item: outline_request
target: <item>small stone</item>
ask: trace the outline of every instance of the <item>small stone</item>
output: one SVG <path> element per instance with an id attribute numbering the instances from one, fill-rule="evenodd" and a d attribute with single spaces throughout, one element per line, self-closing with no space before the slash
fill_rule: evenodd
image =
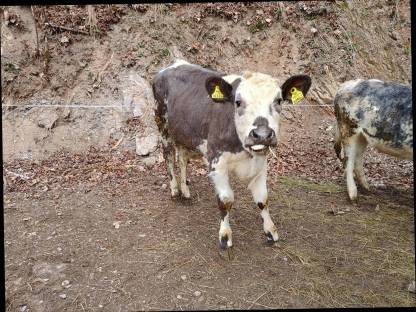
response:
<path id="1" fill-rule="evenodd" d="M 416 292 L 415 290 L 416 284 L 415 286 L 415 281 L 412 281 L 408 286 L 408 291 L 414 293 Z"/>
<path id="2" fill-rule="evenodd" d="M 310 30 L 313 34 L 317 33 L 318 30 L 316 28 L 312 27 Z"/>
<path id="3" fill-rule="evenodd" d="M 397 32 L 393 31 L 389 33 L 389 35 L 392 39 L 397 41 L 400 36 L 399 36 Z"/>
<path id="4" fill-rule="evenodd" d="M 62 248 L 61 247 L 57 247 L 58 252 L 59 251 L 62 251 Z"/>
<path id="5" fill-rule="evenodd" d="M 59 297 L 63 299 L 66 299 L 67 295 L 65 294 L 59 294 Z"/>
<path id="6" fill-rule="evenodd" d="M 113 222 L 113 224 L 114 228 L 115 226 L 115 229 L 118 229 L 120 226 L 121 221 L 117 221 Z"/>
<path id="7" fill-rule="evenodd" d="M 142 109 L 138 106 L 135 106 L 133 109 L 133 116 L 135 117 L 139 117 L 143 115 Z"/>
<path id="8" fill-rule="evenodd" d="M 138 235 L 141 239 L 142 238 L 146 237 L 146 234 L 140 234 Z"/>
<path id="9" fill-rule="evenodd" d="M 103 305 L 101 304 L 98 305 L 99 308 L 103 308 Z"/>
<path id="10" fill-rule="evenodd" d="M 62 36 L 60 40 L 61 43 L 68 43 L 69 42 L 69 38 L 66 36 Z"/>
<path id="11" fill-rule="evenodd" d="M 268 24 L 269 23 L 272 21 L 270 18 L 266 18 L 265 20 Z"/>
<path id="12" fill-rule="evenodd" d="M 84 68 L 87 64 L 86 62 L 81 60 L 82 61 L 78 61 L 79 66 Z"/>
<path id="13" fill-rule="evenodd" d="M 65 280 L 60 284 L 64 287 L 67 288 L 71 287 L 69 280 Z"/>
<path id="14" fill-rule="evenodd" d="M 195 297 L 197 297 L 201 296 L 201 292 L 199 291 L 195 291 L 194 294 Z"/>
<path id="15" fill-rule="evenodd" d="M 341 35 L 341 31 L 338 29 L 337 28 L 334 32 L 335 35 L 340 36 Z"/>
<path id="16" fill-rule="evenodd" d="M 181 279 L 184 281 L 187 279 L 186 275 L 181 275 Z"/>
<path id="17" fill-rule="evenodd" d="M 378 203 L 375 208 L 375 211 L 380 211 L 380 208 Z"/>
<path id="18" fill-rule="evenodd" d="M 177 299 L 182 299 L 182 296 L 181 295 L 177 295 Z"/>
<path id="19" fill-rule="evenodd" d="M 41 112 L 38 117 L 37 124 L 40 128 L 45 128 L 43 129 L 49 130 L 55 127 L 56 125 L 56 123 L 59 118 L 58 114 L 55 112 L 45 111 L 41 111 Z"/>
<path id="20" fill-rule="evenodd" d="M 156 150 L 158 143 L 159 139 L 157 134 L 150 134 L 152 135 L 141 137 L 136 137 L 136 153 L 141 156 L 144 156 L 148 155 Z"/>
<path id="21" fill-rule="evenodd" d="M 283 259 L 283 261 L 287 262 L 288 260 L 286 256 L 284 256 Z"/>
<path id="22" fill-rule="evenodd" d="M 22 312 L 26 311 L 27 309 L 27 305 L 22 305 L 21 307 L 20 305 L 19 311 Z"/>
<path id="23" fill-rule="evenodd" d="M 164 190 L 167 188 L 167 184 L 164 183 L 164 185 L 163 183 L 161 187 L 163 191 Z"/>
<path id="24" fill-rule="evenodd" d="M 204 296 L 200 296 L 197 300 L 199 302 L 205 301 L 203 300 L 205 299 Z"/>
<path id="25" fill-rule="evenodd" d="M 153 167 L 153 166 L 156 162 L 157 158 L 153 156 L 148 156 L 150 157 L 146 157 L 142 159 L 142 161 L 147 168 L 149 168 Z"/>

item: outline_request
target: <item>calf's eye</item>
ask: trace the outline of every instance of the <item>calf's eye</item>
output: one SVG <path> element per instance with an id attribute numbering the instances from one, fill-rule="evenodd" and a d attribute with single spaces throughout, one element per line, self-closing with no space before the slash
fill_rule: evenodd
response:
<path id="1" fill-rule="evenodd" d="M 239 100 L 235 101 L 235 103 L 237 108 L 241 106 L 241 102 L 242 101 Z"/>

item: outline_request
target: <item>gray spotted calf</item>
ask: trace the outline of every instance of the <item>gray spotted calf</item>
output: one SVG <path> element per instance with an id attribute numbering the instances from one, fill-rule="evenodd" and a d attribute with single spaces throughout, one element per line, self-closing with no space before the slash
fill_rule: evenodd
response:
<path id="1" fill-rule="evenodd" d="M 334 102 L 337 122 L 334 147 L 338 158 L 343 161 L 346 174 L 347 185 L 349 198 L 354 201 L 357 197 L 357 189 L 354 179 L 354 174 L 360 186 L 367 190 L 369 189 L 363 170 L 363 155 L 367 145 L 373 146 L 380 152 L 404 159 L 413 159 L 413 127 L 412 104 L 412 91 L 410 86 L 392 82 L 385 82 L 373 79 L 369 80 L 359 80 L 348 81 L 341 85 L 337 92 Z"/>
<path id="2" fill-rule="evenodd" d="M 248 188 L 251 192 L 255 203 L 260 209 L 267 241 L 272 243 L 278 239 L 277 230 L 269 214 L 267 202 L 268 194 L 266 182 L 267 178 L 267 157 L 268 147 L 277 145 L 277 137 L 279 130 L 279 117 L 283 100 L 291 101 L 294 92 L 306 94 L 311 84 L 310 77 L 303 75 L 291 76 L 280 88 L 278 82 L 271 76 L 259 73 L 247 73 L 242 76 L 222 74 L 179 60 L 172 65 L 159 72 L 153 80 L 153 90 L 157 105 L 155 116 L 162 138 L 164 156 L 169 174 L 171 195 L 176 197 L 180 194 L 187 199 L 191 196 L 186 180 L 186 168 L 189 159 L 195 156 L 202 157 L 207 165 L 210 177 L 215 189 L 221 217 L 219 236 L 221 248 L 232 247 L 232 233 L 229 223 L 229 213 L 234 201 L 234 194 L 229 183 L 229 177 L 231 173 L 248 182 Z M 180 171 L 180 182 L 176 180 L 174 169 L 176 152 L 178 156 Z"/>

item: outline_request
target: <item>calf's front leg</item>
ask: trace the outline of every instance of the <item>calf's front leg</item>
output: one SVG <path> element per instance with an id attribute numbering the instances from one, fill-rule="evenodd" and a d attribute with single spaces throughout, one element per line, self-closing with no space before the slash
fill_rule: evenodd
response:
<path id="1" fill-rule="evenodd" d="M 266 166 L 261 173 L 250 181 L 248 187 L 252 193 L 253 199 L 256 204 L 261 210 L 261 216 L 263 220 L 263 228 L 268 244 L 272 244 L 278 240 L 278 236 L 277 229 L 270 216 L 268 207 L 268 203 L 267 178 Z"/>

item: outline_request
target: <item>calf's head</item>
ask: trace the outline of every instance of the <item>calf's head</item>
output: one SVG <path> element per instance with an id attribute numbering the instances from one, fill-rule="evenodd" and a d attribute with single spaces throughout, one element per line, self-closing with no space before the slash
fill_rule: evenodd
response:
<path id="1" fill-rule="evenodd" d="M 271 76 L 259 73 L 253 73 L 249 72 L 241 76 L 227 76 L 221 77 L 215 76 L 209 77 L 206 81 L 206 89 L 214 101 L 219 102 L 224 102 L 224 105 L 234 105 L 234 114 L 236 131 L 244 149 L 254 155 L 259 154 L 265 154 L 270 146 L 275 146 L 277 143 L 277 138 L 279 131 L 279 120 L 282 102 L 285 100 L 292 102 L 292 92 L 300 90 L 305 96 L 309 89 L 311 84 L 310 76 L 303 75 L 295 75 L 286 80 L 281 87 L 276 80 Z"/>

